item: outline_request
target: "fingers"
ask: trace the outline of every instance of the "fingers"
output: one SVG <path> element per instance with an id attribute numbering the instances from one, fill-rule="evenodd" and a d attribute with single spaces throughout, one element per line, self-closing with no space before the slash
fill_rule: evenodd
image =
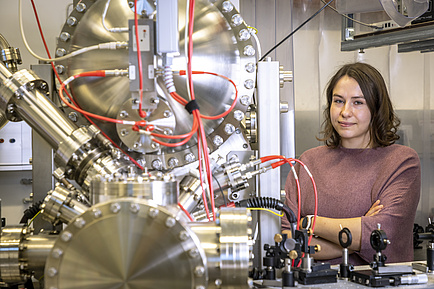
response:
<path id="1" fill-rule="evenodd" d="M 380 204 L 380 200 L 377 200 L 377 201 L 373 203 L 371 207 L 365 215 L 366 216 L 374 216 L 380 212 L 383 208 L 384 206 Z"/>

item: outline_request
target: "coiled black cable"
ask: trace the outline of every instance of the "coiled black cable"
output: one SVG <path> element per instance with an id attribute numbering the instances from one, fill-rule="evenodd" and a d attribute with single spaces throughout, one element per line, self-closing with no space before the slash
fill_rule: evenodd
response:
<path id="1" fill-rule="evenodd" d="M 253 197 L 255 198 L 246 199 L 236 203 L 234 204 L 238 207 L 257 208 L 266 208 L 285 211 L 284 212 L 287 218 L 290 223 L 294 223 L 297 221 L 296 217 L 294 213 L 289 207 L 279 200 L 274 198 L 268 197 Z"/>
<path id="2" fill-rule="evenodd" d="M 43 202 L 43 200 L 40 201 L 32 205 L 27 209 L 24 212 L 24 214 L 21 220 L 20 219 L 20 224 L 25 224 L 37 214 L 41 209 L 42 208 L 40 208 Z"/>

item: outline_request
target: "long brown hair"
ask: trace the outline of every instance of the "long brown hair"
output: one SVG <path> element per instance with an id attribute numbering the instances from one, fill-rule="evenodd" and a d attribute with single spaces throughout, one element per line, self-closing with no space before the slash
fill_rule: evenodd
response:
<path id="1" fill-rule="evenodd" d="M 330 80 L 326 89 L 327 106 L 324 111 L 324 121 L 322 125 L 323 129 L 320 133 L 324 137 L 318 137 L 317 140 L 324 141 L 327 146 L 335 148 L 341 144 L 341 138 L 331 123 L 330 110 L 332 103 L 333 91 L 337 83 L 343 76 L 347 76 L 356 80 L 360 87 L 365 98 L 371 114 L 370 131 L 371 144 L 373 148 L 387 146 L 392 144 L 400 138 L 397 132 L 400 121 L 395 113 L 383 78 L 379 71 L 369 64 L 357 62 L 342 66 Z"/>

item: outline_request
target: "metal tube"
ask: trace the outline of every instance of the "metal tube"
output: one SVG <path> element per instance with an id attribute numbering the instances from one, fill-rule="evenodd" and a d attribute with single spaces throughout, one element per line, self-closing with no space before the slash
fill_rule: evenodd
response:
<path id="1" fill-rule="evenodd" d="M 26 70 L 21 70 L 13 74 L 0 62 L 0 81 L 3 85 L 0 89 L 0 108 L 6 111 L 10 114 L 17 113 L 19 117 L 23 119 L 56 150 L 60 143 L 64 140 L 77 128 L 46 96 L 43 92 L 48 88 L 45 82 L 41 81 L 33 72 Z"/>
<path id="2" fill-rule="evenodd" d="M 21 254 L 22 259 L 25 260 L 27 267 L 28 271 L 35 272 L 35 277 L 38 279 L 44 275 L 44 269 L 47 258 L 51 250 L 58 235 L 50 235 L 41 234 L 37 235 L 33 235 L 29 236 L 22 241 L 23 247 L 24 249 Z"/>

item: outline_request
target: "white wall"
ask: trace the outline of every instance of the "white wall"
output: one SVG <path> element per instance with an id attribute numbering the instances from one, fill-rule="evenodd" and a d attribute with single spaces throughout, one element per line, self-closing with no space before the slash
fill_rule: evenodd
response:
<path id="1" fill-rule="evenodd" d="M 73 0 L 34 0 L 47 44 L 53 57 L 56 45 L 56 40 L 66 20 L 67 6 Z M 23 65 L 18 68 L 29 68 L 31 64 L 36 64 L 39 62 L 29 54 L 25 47 L 20 35 L 18 16 L 18 0 L 11 1 L 9 0 L 0 0 L 0 32 L 8 41 L 11 46 L 19 48 L 23 59 Z M 31 3 L 29 0 L 22 0 L 23 18 L 23 25 L 27 40 L 33 51 L 41 56 L 46 57 L 46 55 L 36 22 Z"/>
<path id="2" fill-rule="evenodd" d="M 20 184 L 22 179 L 32 179 L 32 171 L 0 171 L 0 198 L 2 202 L 2 217 L 6 217 L 7 224 L 12 225 L 17 225 L 21 218 L 25 209 L 28 208 L 29 204 L 24 204 L 23 199 L 28 198 L 32 190 L 32 186 Z M 19 69 L 30 68 L 30 64 L 37 64 L 38 62 L 26 49 L 20 35 L 18 16 L 18 0 L 0 0 L 0 32 L 7 40 L 12 47 L 19 48 L 22 56 L 23 65 L 19 65 Z M 52 56 L 54 56 L 56 44 L 56 39 L 66 19 L 66 10 L 68 5 L 73 0 L 34 0 L 37 9 L 44 34 Z M 23 26 L 25 30 L 27 40 L 34 51 L 39 55 L 46 57 L 46 55 L 37 26 L 30 0 L 22 0 L 23 10 Z"/>
<path id="3" fill-rule="evenodd" d="M 286 61 L 285 57 L 293 52 L 295 124 L 296 155 L 300 155 L 303 151 L 322 144 L 315 139 L 319 132 L 322 121 L 323 108 L 325 101 L 324 90 L 328 80 L 342 64 L 357 61 L 363 61 L 373 65 L 383 74 L 396 110 L 402 122 L 401 126 L 403 138 L 399 141 L 417 150 L 421 159 L 422 171 L 422 193 L 416 221 L 424 227 L 427 223 L 427 216 L 434 216 L 434 183 L 432 176 L 434 162 L 430 159 L 434 152 L 433 140 L 434 130 L 431 114 L 434 104 L 433 100 L 434 92 L 430 85 L 434 82 L 434 56 L 430 53 L 397 53 L 397 45 L 366 49 L 364 53 L 340 51 L 342 17 L 330 9 L 326 9 L 297 32 L 292 38 L 293 44 L 289 41 L 280 47 L 272 55 L 273 59 Z M 241 13 L 248 23 L 258 29 L 263 51 L 267 50 L 316 12 L 324 4 L 319 0 L 302 0 L 292 1 L 292 8 L 281 4 L 291 1 L 283 0 L 241 0 Z M 366 22 L 378 22 L 385 14 L 376 12 L 371 15 L 355 15 Z M 290 25 L 283 25 L 277 20 L 292 17 L 292 30 Z M 360 28 L 356 26 L 356 30 L 366 31 L 366 28 Z M 261 22 L 256 19 L 266 19 Z"/>

